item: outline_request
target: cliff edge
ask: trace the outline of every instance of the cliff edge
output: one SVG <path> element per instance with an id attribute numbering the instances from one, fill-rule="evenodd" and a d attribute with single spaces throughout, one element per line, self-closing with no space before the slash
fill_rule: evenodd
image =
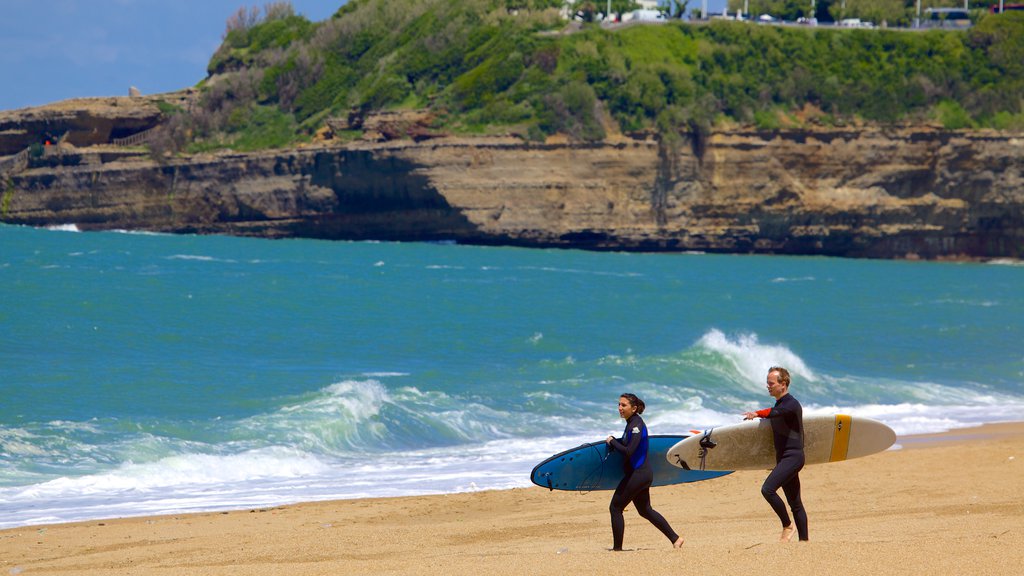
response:
<path id="1" fill-rule="evenodd" d="M 86 230 L 118 229 L 332 239 L 447 240 L 465 243 L 616 250 L 812 254 L 853 257 L 952 259 L 1024 258 L 1024 135 L 916 127 L 813 128 L 764 131 L 741 129 L 686 135 L 672 146 L 650 136 L 616 136 L 592 145 L 567 142 L 531 143 L 516 137 L 416 137 L 392 133 L 384 141 L 326 142 L 295 149 L 248 153 L 223 153 L 154 160 L 145 149 L 110 147 L 114 134 L 128 135 L 160 124 L 160 111 L 153 102 L 123 98 L 111 107 L 135 112 L 102 116 L 65 106 L 48 111 L 29 109 L 0 114 L 0 155 L 0 222 L 38 226 L 72 224 Z M 20 145 L 41 139 L 40 125 L 50 133 L 79 134 L 77 143 L 65 142 L 14 163 Z M 90 122 L 107 135 L 89 140 Z"/>

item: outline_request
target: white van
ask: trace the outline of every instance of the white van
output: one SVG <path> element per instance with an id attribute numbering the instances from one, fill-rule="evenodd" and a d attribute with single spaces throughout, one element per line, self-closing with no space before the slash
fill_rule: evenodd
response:
<path id="1" fill-rule="evenodd" d="M 874 28 L 874 24 L 870 22 L 860 20 L 859 18 L 850 18 L 848 19 L 844 19 L 839 22 L 839 26 L 843 27 L 862 28 Z"/>
<path id="2" fill-rule="evenodd" d="M 623 21 L 643 21 L 647 22 L 660 21 L 664 21 L 664 13 L 658 10 L 640 9 L 624 15 Z"/>

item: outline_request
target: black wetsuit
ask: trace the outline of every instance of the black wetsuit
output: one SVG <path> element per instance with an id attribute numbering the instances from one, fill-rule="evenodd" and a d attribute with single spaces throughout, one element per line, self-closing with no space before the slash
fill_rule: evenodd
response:
<path id="1" fill-rule="evenodd" d="M 624 524 L 623 511 L 630 502 L 634 504 L 638 513 L 653 524 L 674 544 L 679 537 L 662 515 L 651 507 L 649 490 L 653 480 L 653 472 L 647 459 L 649 443 L 646 425 L 638 414 L 634 414 L 627 422 L 622 439 L 613 439 L 609 444 L 611 448 L 624 455 L 624 471 L 625 475 L 616 488 L 609 507 L 613 534 L 613 550 L 621 550 L 624 536 Z"/>
<path id="2" fill-rule="evenodd" d="M 777 464 L 765 481 L 762 487 L 762 494 L 778 516 L 784 528 L 790 525 L 790 518 L 784 503 L 777 493 L 781 486 L 792 511 L 800 540 L 808 540 L 807 516 L 801 500 L 799 472 L 805 464 L 803 428 L 802 423 L 802 405 L 789 393 L 778 399 L 774 407 L 766 411 L 760 411 L 758 415 L 769 419 L 772 427 Z"/>

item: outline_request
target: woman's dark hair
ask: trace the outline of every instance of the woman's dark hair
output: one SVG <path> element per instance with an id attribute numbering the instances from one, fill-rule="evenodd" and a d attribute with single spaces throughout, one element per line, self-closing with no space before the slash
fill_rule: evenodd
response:
<path id="1" fill-rule="evenodd" d="M 630 405 L 637 409 L 637 414 L 642 414 L 645 409 L 645 404 L 639 397 L 634 394 L 630 393 L 621 394 L 621 398 L 626 398 Z"/>

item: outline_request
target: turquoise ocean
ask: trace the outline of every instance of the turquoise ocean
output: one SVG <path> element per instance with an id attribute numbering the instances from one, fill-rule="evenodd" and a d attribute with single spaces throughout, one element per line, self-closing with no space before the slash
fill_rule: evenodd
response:
<path id="1" fill-rule="evenodd" d="M 1020 419 L 1024 409 L 1024 267 L 1015 262 L 950 263 L 696 254 L 634 254 L 430 244 L 363 243 L 121 233 L 0 226 L 0 527 L 138 515 L 265 507 L 300 501 L 445 493 L 529 486 L 531 468 L 550 454 L 622 431 L 616 408 L 619 393 L 634 392 L 647 401 L 646 419 L 653 434 L 675 434 L 739 421 L 743 411 L 772 405 L 763 381 L 769 365 L 786 365 L 794 375 L 792 391 L 810 413 L 848 412 L 881 420 L 903 435 Z"/>

